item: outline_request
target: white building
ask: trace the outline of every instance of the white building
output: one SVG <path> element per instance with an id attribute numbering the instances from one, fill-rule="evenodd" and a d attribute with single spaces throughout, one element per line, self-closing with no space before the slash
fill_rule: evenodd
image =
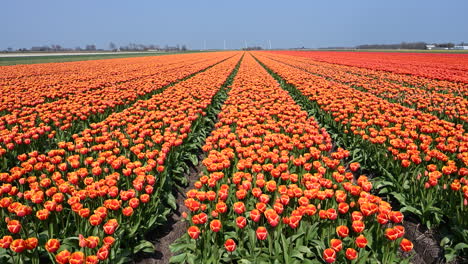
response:
<path id="1" fill-rule="evenodd" d="M 461 46 L 455 46 L 454 49 L 459 50 L 468 50 L 468 46 L 464 45 L 464 46 L 459 45 Z"/>

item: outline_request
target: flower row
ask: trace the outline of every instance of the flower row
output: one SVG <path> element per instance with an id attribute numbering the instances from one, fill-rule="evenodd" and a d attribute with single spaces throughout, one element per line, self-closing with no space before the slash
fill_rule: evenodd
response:
<path id="1" fill-rule="evenodd" d="M 58 142 L 58 148 L 42 153 L 35 151 L 19 155 L 20 166 L 11 168 L 9 172 L 0 173 L 0 213 L 5 222 L 0 223 L 0 245 L 11 258 L 21 257 L 24 261 L 36 262 L 47 253 L 58 263 L 80 263 L 85 260 L 92 264 L 107 259 L 118 262 L 138 250 L 153 246 L 148 242 L 141 239 L 144 232 L 164 222 L 174 198 L 171 193 L 175 185 L 172 171 L 166 168 L 178 163 L 177 154 L 185 147 L 193 126 L 204 116 L 214 97 L 230 75 L 241 55 L 233 52 L 222 55 L 230 58 L 145 100 L 141 100 L 121 112 L 114 113 L 101 122 L 90 124 L 90 128 L 73 135 L 71 142 Z"/>
<path id="2" fill-rule="evenodd" d="M 172 258 L 174 262 L 192 262 L 215 263 L 245 260 L 259 263 L 277 261 L 284 263 L 307 259 L 316 263 L 349 262 L 358 258 L 363 262 L 377 260 L 389 263 L 396 257 L 398 246 L 407 251 L 411 250 L 413 244 L 404 238 L 403 215 L 380 198 L 371 194 L 372 184 L 365 175 L 359 175 L 359 163 L 351 163 L 348 169 L 344 161 L 350 153 L 342 148 L 334 149 L 331 138 L 325 129 L 319 127 L 318 123 L 297 105 L 292 98 L 250 55 L 246 55 L 241 64 L 215 125 L 215 129 L 207 139 L 203 150 L 207 156 L 203 161 L 202 174 L 192 190 L 188 192 L 185 202 L 188 212 L 184 215 L 189 223 L 188 233 L 172 246 L 172 250 L 181 253 Z"/>
<path id="3" fill-rule="evenodd" d="M 468 84 L 454 81 L 433 79 L 412 74 L 404 74 L 390 71 L 380 70 L 376 68 L 352 66 L 316 60 L 313 58 L 313 54 L 309 52 L 276 51 L 273 52 L 276 54 L 280 54 L 296 56 L 297 60 L 305 62 L 313 62 L 314 65 L 320 66 L 326 68 L 333 68 L 376 79 L 382 79 L 389 82 L 411 87 L 415 87 L 443 93 L 449 93 L 460 96 L 468 97 Z"/>
<path id="4" fill-rule="evenodd" d="M 363 161 L 367 168 L 379 172 L 381 177 L 375 178 L 382 192 L 391 193 L 391 196 L 399 201 L 403 207 L 402 211 L 406 211 L 416 214 L 429 228 L 448 221 L 455 228 L 466 229 L 468 209 L 468 135 L 460 124 L 456 125 L 433 116 L 387 101 L 375 96 L 326 79 L 289 65 L 284 58 L 273 60 L 261 53 L 255 53 L 256 57 L 270 69 L 281 77 L 304 98 L 304 103 L 317 112 L 323 122 L 335 129 L 343 144 L 350 147 L 357 159 Z M 454 231 L 459 242 L 465 240 L 464 233 Z"/>
<path id="5" fill-rule="evenodd" d="M 92 122 L 99 122 L 111 113 L 125 108 L 136 100 L 145 96 L 147 97 L 157 92 L 162 88 L 185 77 L 200 71 L 229 57 L 227 53 L 211 53 L 202 58 L 199 54 L 188 57 L 188 62 L 181 59 L 169 59 L 167 64 L 151 70 L 152 74 L 148 75 L 144 72 L 136 72 L 134 76 L 141 76 L 125 83 L 116 83 L 111 86 L 105 86 L 94 89 L 83 88 L 72 96 L 48 103 L 39 104 L 32 107 L 21 108 L 14 112 L 0 117 L 0 154 L 16 150 L 20 145 L 28 151 L 33 150 L 47 141 L 56 137 L 56 141 L 69 140 L 67 135 L 75 133 L 88 126 Z"/>
<path id="6" fill-rule="evenodd" d="M 356 73 L 355 70 L 345 66 L 329 64 L 325 67 L 323 62 L 317 64 L 308 60 L 295 61 L 296 57 L 283 57 L 289 65 L 301 68 L 311 73 L 316 74 L 331 81 L 335 81 L 373 94 L 390 101 L 405 105 L 423 112 L 433 114 L 442 119 L 464 124 L 468 127 L 468 99 L 458 96 L 453 93 L 444 93 L 426 89 L 406 86 L 388 81 L 380 76 L 364 76 Z"/>
<path id="7" fill-rule="evenodd" d="M 294 52 L 295 55 L 299 54 L 316 60 L 336 64 L 386 71 L 396 73 L 422 77 L 435 80 L 443 80 L 462 83 L 465 87 L 468 82 L 468 78 L 466 74 L 468 70 L 468 56 L 465 54 L 427 54 L 405 53 L 362 52 Z"/>
<path id="8" fill-rule="evenodd" d="M 182 64 L 197 60 L 203 60 L 204 57 L 196 54 L 180 55 L 159 56 L 140 58 L 134 58 L 103 60 L 80 62 L 58 63 L 51 64 L 19 65 L 4 67 L 0 67 L 0 90 L 1 98 L 0 113 L 17 113 L 21 108 L 25 108 L 60 99 L 65 98 L 78 94 L 85 93 L 90 90 L 99 89 L 157 74 L 171 65 L 175 67 Z"/>

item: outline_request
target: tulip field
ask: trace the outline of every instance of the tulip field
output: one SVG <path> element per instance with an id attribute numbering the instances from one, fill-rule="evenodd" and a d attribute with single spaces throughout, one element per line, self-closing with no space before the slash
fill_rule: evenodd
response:
<path id="1" fill-rule="evenodd" d="M 468 260 L 468 78 L 468 56 L 453 54 L 423 54 L 284 51 L 226 51 L 46 64 L 0 66 L 0 263 L 134 263 L 155 252 L 157 246 L 147 235 L 163 232 L 171 215 L 181 211 L 184 231 L 170 246 L 172 263 L 422 263 L 425 254 L 405 226 L 406 220 L 433 234 L 440 250 L 439 263 L 463 263 Z"/>

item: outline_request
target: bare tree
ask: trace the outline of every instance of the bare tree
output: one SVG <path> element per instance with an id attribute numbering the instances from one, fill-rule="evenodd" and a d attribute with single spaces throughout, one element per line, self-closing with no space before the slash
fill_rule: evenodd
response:
<path id="1" fill-rule="evenodd" d="M 96 50 L 96 46 L 94 44 L 90 44 L 85 46 L 87 47 L 85 49 L 88 51 L 95 51 Z"/>
<path id="2" fill-rule="evenodd" d="M 115 51 L 116 49 L 116 45 L 112 42 L 110 42 L 109 47 L 111 51 Z"/>

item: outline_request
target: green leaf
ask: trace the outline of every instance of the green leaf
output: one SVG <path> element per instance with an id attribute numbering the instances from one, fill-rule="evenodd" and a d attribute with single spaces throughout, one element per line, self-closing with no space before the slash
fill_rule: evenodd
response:
<path id="1" fill-rule="evenodd" d="M 406 206 L 406 200 L 404 196 L 400 193 L 394 192 L 389 193 L 396 199 L 398 200 L 398 202 L 404 206 Z"/>
<path id="2" fill-rule="evenodd" d="M 297 258 L 301 260 L 304 260 L 304 258 L 303 254 L 298 251 L 294 251 L 291 255 L 291 257 L 293 257 Z"/>
<path id="3" fill-rule="evenodd" d="M 142 218 L 138 218 L 135 223 L 132 224 L 132 227 L 129 231 L 129 236 L 133 236 L 140 228 L 140 223 Z"/>
<path id="4" fill-rule="evenodd" d="M 177 255 L 170 258 L 169 262 L 172 263 L 181 263 L 185 262 L 187 255 L 187 253 L 183 253 L 178 255 Z"/>
<path id="5" fill-rule="evenodd" d="M 199 165 L 198 164 L 198 158 L 196 154 L 190 154 L 189 157 L 191 163 L 195 166 Z"/>
<path id="6" fill-rule="evenodd" d="M 301 262 L 304 264 L 321 264 L 321 262 L 319 260 L 315 259 L 305 259 Z"/>
<path id="7" fill-rule="evenodd" d="M 366 235 L 367 241 L 368 241 L 367 246 L 368 247 L 372 249 L 373 242 L 373 238 L 372 235 Z"/>
<path id="8" fill-rule="evenodd" d="M 441 240 L 440 245 L 442 247 L 444 247 L 449 244 L 451 240 L 449 239 L 451 238 L 445 237 Z"/>
<path id="9" fill-rule="evenodd" d="M 444 256 L 446 260 L 446 262 L 449 262 L 455 259 L 456 257 L 456 251 L 454 249 L 450 248 L 446 248 L 445 250 L 446 254 L 445 252 Z"/>
<path id="10" fill-rule="evenodd" d="M 176 200 L 173 194 L 171 193 L 168 194 L 168 199 L 167 201 L 169 205 L 170 207 L 171 205 L 171 208 L 175 210 L 177 208 L 176 201 Z"/>
<path id="11" fill-rule="evenodd" d="M 405 190 L 409 190 L 410 189 L 410 185 L 408 180 L 405 180 L 403 184 L 403 189 Z"/>
<path id="12" fill-rule="evenodd" d="M 278 254 L 281 252 L 281 246 L 279 241 L 277 239 L 276 241 L 275 239 L 274 244 L 275 253 Z"/>
<path id="13" fill-rule="evenodd" d="M 379 189 L 378 193 L 382 195 L 385 194 L 389 193 L 390 190 L 389 189 L 385 187 L 386 188 Z"/>
<path id="14" fill-rule="evenodd" d="M 298 249 L 297 250 L 300 252 L 308 254 L 311 254 L 312 252 L 308 247 L 304 246 L 300 246 L 296 248 Z"/>
<path id="15" fill-rule="evenodd" d="M 196 248 L 196 244 L 194 243 L 178 243 L 176 244 L 171 244 L 169 247 L 170 251 L 174 253 L 179 252 L 185 251 L 188 249 L 192 251 L 194 251 Z"/>
<path id="16" fill-rule="evenodd" d="M 134 249 L 134 253 L 142 252 L 149 253 L 153 253 L 155 250 L 154 246 L 151 242 L 144 240 L 142 240 Z"/>
<path id="17" fill-rule="evenodd" d="M 418 216 L 422 216 L 422 212 L 416 208 L 415 208 L 411 206 L 406 206 L 404 207 L 399 211 L 403 213 L 406 212 L 410 212 Z"/>
<path id="18" fill-rule="evenodd" d="M 190 253 L 188 253 L 187 256 L 187 262 L 190 264 L 195 264 L 195 260 L 196 256 Z"/>
<path id="19" fill-rule="evenodd" d="M 468 244 L 461 242 L 462 243 L 458 243 L 454 248 L 456 251 L 460 251 L 459 250 L 468 248 Z"/>
<path id="20" fill-rule="evenodd" d="M 288 247 L 289 243 L 288 244 L 284 236 L 285 235 L 281 235 L 282 245 L 283 251 L 283 255 L 285 260 L 288 259 L 289 259 L 288 251 Z"/>
<path id="21" fill-rule="evenodd" d="M 121 264 L 128 263 L 132 261 L 132 259 L 128 257 L 119 257 L 117 262 L 115 263 L 117 264 Z"/>
<path id="22" fill-rule="evenodd" d="M 294 235 L 289 238 L 288 237 L 288 242 L 292 243 L 293 242 L 300 237 L 306 234 L 305 233 L 304 231 L 300 232 L 298 234 Z"/>
<path id="23" fill-rule="evenodd" d="M 389 181 L 382 181 L 378 182 L 378 183 L 375 188 L 378 189 L 389 186 L 393 187 L 394 185 L 394 183 Z"/>
<path id="24" fill-rule="evenodd" d="M 363 254 L 359 256 L 358 261 L 356 264 L 362 264 L 367 263 L 367 262 L 369 255 L 371 252 L 368 251 Z"/>

